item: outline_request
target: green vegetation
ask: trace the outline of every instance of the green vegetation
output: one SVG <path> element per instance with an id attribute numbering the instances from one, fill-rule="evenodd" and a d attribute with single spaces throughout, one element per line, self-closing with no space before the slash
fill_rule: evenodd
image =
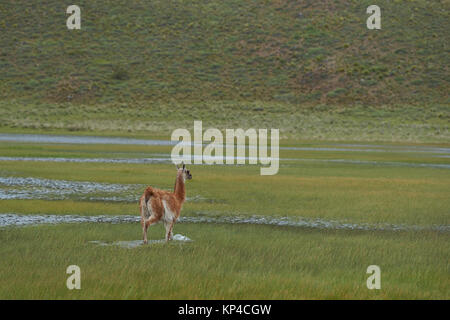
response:
<path id="1" fill-rule="evenodd" d="M 65 23 L 67 17 L 65 4 L 51 0 L 42 5 L 20 0 L 0 4 L 0 65 L 0 125 L 3 130 L 47 130 L 146 133 L 168 137 L 172 128 L 199 119 L 210 122 L 214 127 L 239 126 L 267 126 L 280 128 L 284 137 L 329 140 L 343 139 L 429 142 L 448 141 L 449 103 L 449 57 L 447 51 L 450 1 L 393 1 L 381 0 L 377 3 L 382 9 L 382 30 L 367 30 L 366 25 L 368 0 L 304 1 L 145 1 L 141 0 L 100 2 L 81 0 L 77 2 L 82 11 L 82 30 L 67 30 Z"/>
<path id="2" fill-rule="evenodd" d="M 87 242 L 93 240 L 111 241 L 124 240 L 135 240 L 141 231 L 139 224 L 72 224 L 67 225 L 13 228 L 0 231 L 0 256 L 0 298 L 5 299 L 81 299 L 104 298 L 127 299 L 295 299 L 379 299 L 383 298 L 398 299 L 412 298 L 427 299 L 449 299 L 448 266 L 448 235 L 432 233 L 413 233 L 353 232 L 313 230 L 284 227 L 222 225 L 206 224 L 177 224 L 175 233 L 186 234 L 195 240 L 190 243 L 178 243 L 150 245 L 133 249 L 127 249 L 114 246 L 103 247 Z M 372 264 L 380 265 L 382 290 L 368 290 L 366 286 L 366 267 Z M 81 269 L 81 290 L 67 290 L 66 285 L 66 267 L 76 263 Z M 150 238 L 161 240 L 164 236 L 163 226 L 158 225 L 150 228 Z"/>
<path id="3" fill-rule="evenodd" d="M 319 229 L 255 225 L 178 223 L 173 230 L 195 240 L 187 243 L 154 244 L 132 249 L 109 246 L 104 247 L 88 242 L 95 240 L 109 242 L 141 239 L 140 224 L 92 224 L 86 223 L 49 226 L 9 227 L 0 229 L 0 298 L 41 299 L 121 298 L 192 299 L 200 298 L 237 299 L 297 299 L 301 298 L 342 299 L 448 299 L 450 244 L 447 232 L 429 231 L 370 231 Z M 256 215 L 272 217 L 301 217 L 361 224 L 390 224 L 429 227 L 433 225 L 448 226 L 450 173 L 448 169 L 400 166 L 405 163 L 448 163 L 448 158 L 435 158 L 433 153 L 402 153 L 393 148 L 392 152 L 307 151 L 281 150 L 281 158 L 310 160 L 282 160 L 279 174 L 271 177 L 259 175 L 259 166 L 189 166 L 194 178 L 187 184 L 187 195 L 190 199 L 183 208 L 182 215 L 211 217 Z M 127 191 L 122 195 L 139 195 L 143 185 L 150 184 L 166 189 L 173 188 L 175 170 L 172 164 L 146 164 L 74 163 L 1 161 L 0 176 L 30 177 L 111 183 L 136 184 L 137 190 Z M 10 156 L 93 158 L 128 157 L 145 157 L 169 152 L 171 148 L 127 145 L 84 145 L 0 143 L 0 154 Z M 79 198 L 75 195 L 65 200 L 0 200 L 0 213 L 79 215 L 138 215 L 138 202 L 91 201 Z M 366 289 L 366 267 L 373 264 L 380 265 L 382 273 L 382 290 Z M 82 289 L 70 291 L 66 287 L 66 267 L 72 264 L 80 266 L 82 274 Z M 319 161 L 329 159 L 376 160 L 382 164 L 331 163 Z M 150 228 L 149 239 L 163 239 L 165 229 L 159 224 Z M 309 143 L 302 146 L 332 146 L 324 143 Z M 382 165 L 385 161 L 401 165 Z"/>
<path id="4" fill-rule="evenodd" d="M 307 159 L 300 161 L 281 161 L 279 172 L 276 176 L 259 176 L 259 165 L 233 166 L 191 166 L 194 179 L 188 182 L 187 196 L 198 199 L 187 204 L 183 210 L 183 215 L 196 215 L 200 213 L 219 215 L 245 215 L 296 216 L 361 223 L 386 223 L 418 225 L 447 225 L 448 219 L 450 174 L 447 169 L 383 165 L 382 162 L 407 163 L 425 163 L 448 164 L 448 158 L 434 158 L 434 154 L 382 152 L 372 153 L 364 152 L 279 150 L 281 159 Z M 1 161 L 0 176 L 19 176 L 52 179 L 143 185 L 120 194 L 124 196 L 132 196 L 142 192 L 143 186 L 148 184 L 166 189 L 173 189 L 175 169 L 171 164 L 134 164 L 37 162 L 32 165 L 27 161 Z M 118 145 L 56 145 L 22 144 L 16 143 L 13 150 L 9 144 L 0 144 L 0 152 L 8 156 L 21 156 L 92 157 L 103 158 L 116 157 L 125 158 L 135 156 L 146 149 L 147 154 L 140 153 L 140 158 L 170 152 L 170 147 L 161 147 Z M 137 203 L 122 203 L 106 202 L 105 207 L 95 202 L 89 207 L 85 201 L 73 196 L 69 201 L 3 200 L 2 204 L 3 212 L 72 214 L 138 214 Z M 371 160 L 380 161 L 381 165 L 320 162 L 329 159 Z M 46 212 L 50 206 L 53 212 Z"/>
<path id="5" fill-rule="evenodd" d="M 303 140 L 389 141 L 418 142 L 431 142 L 448 143 L 450 139 L 449 121 L 450 117 L 450 108 L 444 104 L 425 108 L 418 106 L 394 106 L 368 107 L 362 106 L 334 107 L 321 104 L 302 108 L 292 104 L 258 102 L 240 103 L 232 102 L 188 103 L 156 103 L 149 105 L 142 103 L 120 105 L 116 104 L 100 105 L 78 105 L 70 103 L 60 104 L 24 104 L 18 101 L 13 102 L 0 102 L 2 132 L 35 133 L 91 134 L 149 137 L 158 136 L 168 140 L 174 129 L 181 128 L 193 129 L 194 120 L 203 120 L 203 128 L 212 127 L 223 129 L 228 128 L 279 128 L 281 137 L 286 139 Z"/>
<path id="6" fill-rule="evenodd" d="M 259 176 L 260 166 L 190 166 L 194 179 L 188 183 L 182 217 L 258 216 L 299 218 L 362 225 L 401 225 L 409 227 L 401 231 L 361 231 L 261 225 L 179 223 L 173 230 L 195 240 L 187 243 L 156 244 L 130 249 L 92 244 L 92 239 L 109 242 L 141 239 L 140 223 L 106 224 L 92 223 L 0 228 L 0 299 L 172 298 L 263 299 L 333 298 L 342 299 L 449 299 L 450 246 L 449 239 L 450 176 L 448 153 L 420 152 L 421 145 L 450 148 L 449 65 L 450 0 L 378 0 L 382 13 L 382 30 L 366 29 L 366 8 L 374 2 L 367 0 L 310 0 L 300 1 L 236 0 L 148 1 L 140 0 L 76 1 L 81 8 L 81 30 L 66 30 L 67 3 L 51 0 L 41 4 L 23 0 L 0 2 L 0 133 L 46 133 L 168 139 L 175 128 L 193 129 L 194 120 L 203 120 L 203 128 L 279 128 L 283 146 L 324 147 L 328 150 L 280 150 L 280 170 L 276 176 Z M 0 200 L 0 213 L 72 215 L 138 215 L 137 199 L 146 184 L 171 190 L 175 177 L 174 165 L 0 160 L 0 177 L 26 177 L 132 185 L 120 194 L 122 199 L 85 197 L 82 187 L 58 197 Z M 60 144 L 0 142 L 0 157 L 115 158 L 145 158 L 171 154 L 168 146 Z M 66 289 L 66 267 L 74 263 L 82 267 L 82 290 Z M 373 263 L 382 267 L 382 290 L 366 289 L 366 268 Z M 350 150 L 335 150 L 335 141 L 389 144 L 382 152 L 366 152 L 357 147 L 341 146 Z M 0 183 L 0 195 L 28 193 L 41 186 L 6 185 Z M 163 239 L 163 226 L 150 227 L 149 239 Z M 397 147 L 399 143 L 419 149 L 407 152 Z M 433 226 L 444 227 L 444 231 L 431 230 Z"/>

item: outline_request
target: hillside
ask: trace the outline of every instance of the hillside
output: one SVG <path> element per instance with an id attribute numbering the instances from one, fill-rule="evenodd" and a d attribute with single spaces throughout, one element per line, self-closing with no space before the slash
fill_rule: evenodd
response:
<path id="1" fill-rule="evenodd" d="M 382 10 L 382 30 L 367 30 L 366 25 L 366 7 L 374 2 L 361 0 L 305 1 L 151 1 L 136 0 L 116 1 L 75 1 L 81 7 L 82 29 L 70 31 L 66 28 L 66 5 L 57 0 L 41 1 L 39 5 L 25 0 L 18 0 L 0 4 L 2 98 L 22 96 L 60 101 L 70 96 L 72 100 L 87 102 L 107 102 L 114 99 L 129 100 L 152 99 L 227 100 L 254 99 L 268 101 L 274 100 L 294 102 L 314 101 L 351 103 L 360 101 L 372 104 L 402 102 L 446 101 L 449 87 L 449 1 L 376 1 Z"/>
<path id="2" fill-rule="evenodd" d="M 289 114 L 307 106 L 324 105 L 332 108 L 358 106 L 430 106 L 431 117 L 448 125 L 450 1 L 400 0 L 364 0 L 246 1 L 241 0 L 213 1 L 155 1 L 133 0 L 97 1 L 75 0 L 81 9 L 81 30 L 67 30 L 67 4 L 54 0 L 35 2 L 17 0 L 0 3 L 0 101 L 2 126 L 29 126 L 21 120 L 16 123 L 10 114 L 17 105 L 38 108 L 37 114 L 58 109 L 57 117 L 60 121 L 65 115 L 60 104 L 70 102 L 70 115 L 79 105 L 84 108 L 121 107 L 146 109 L 168 103 L 207 105 L 225 102 L 240 111 L 239 104 L 261 102 L 266 110 L 288 104 Z M 382 9 L 382 30 L 366 29 L 366 7 L 376 2 Z M 214 115 L 221 107 L 206 111 Z M 46 127 L 62 127 L 54 122 Z M 168 108 L 168 114 L 173 115 L 173 108 Z"/>

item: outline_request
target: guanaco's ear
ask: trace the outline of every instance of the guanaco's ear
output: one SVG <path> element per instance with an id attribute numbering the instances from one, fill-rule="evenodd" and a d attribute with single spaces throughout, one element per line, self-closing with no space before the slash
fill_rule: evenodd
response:
<path id="1" fill-rule="evenodd" d="M 183 171 L 185 169 L 185 165 L 183 161 L 182 163 L 183 167 Z"/>
<path id="2" fill-rule="evenodd" d="M 177 171 L 179 168 L 178 164 L 175 164 Z"/>

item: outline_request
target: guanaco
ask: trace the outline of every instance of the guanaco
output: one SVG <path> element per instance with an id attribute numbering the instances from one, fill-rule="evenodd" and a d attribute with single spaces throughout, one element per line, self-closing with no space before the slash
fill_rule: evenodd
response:
<path id="1" fill-rule="evenodd" d="M 174 224 L 179 217 L 185 198 L 185 181 L 193 178 L 189 170 L 187 170 L 184 163 L 182 163 L 182 167 L 176 166 L 177 172 L 175 184 L 173 192 L 162 190 L 148 186 L 144 192 L 140 199 L 140 203 L 141 223 L 143 231 L 143 241 L 145 245 L 147 242 L 147 230 L 149 226 L 158 222 L 162 219 L 164 223 L 166 234 L 165 238 L 167 242 L 173 238 L 172 232 Z"/>

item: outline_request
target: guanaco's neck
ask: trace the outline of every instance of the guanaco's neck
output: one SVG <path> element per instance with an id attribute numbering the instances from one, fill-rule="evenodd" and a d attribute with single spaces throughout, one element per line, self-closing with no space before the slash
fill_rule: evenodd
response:
<path id="1" fill-rule="evenodd" d="M 185 183 L 184 181 L 182 172 L 178 172 L 177 175 L 177 176 L 174 189 L 174 193 L 177 198 L 183 201 L 185 200 Z"/>

